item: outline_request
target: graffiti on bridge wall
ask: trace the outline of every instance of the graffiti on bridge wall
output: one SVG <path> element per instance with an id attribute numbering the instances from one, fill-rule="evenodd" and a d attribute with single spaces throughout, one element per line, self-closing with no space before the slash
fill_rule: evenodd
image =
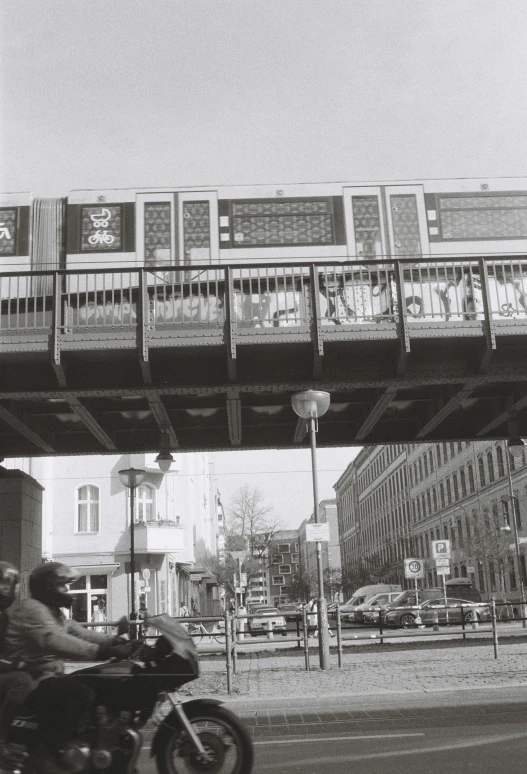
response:
<path id="1" fill-rule="evenodd" d="M 454 321 L 484 319 L 483 295 L 479 276 L 472 272 L 442 281 L 405 280 L 403 284 L 403 296 L 409 323 L 430 320 Z M 319 303 L 321 322 L 325 325 L 336 325 L 390 321 L 398 311 L 396 286 L 393 278 L 387 273 L 385 281 L 356 282 L 340 277 L 319 287 Z M 241 327 L 284 327 L 308 324 L 311 316 L 311 291 L 306 282 L 300 289 L 279 287 L 262 289 L 257 293 L 240 289 L 234 290 L 233 303 L 235 320 Z M 153 327 L 196 324 L 220 327 L 225 323 L 225 296 L 221 293 L 196 292 L 183 295 L 165 287 L 162 294 L 151 294 L 149 304 L 149 324 Z M 87 327 L 96 326 L 135 325 L 137 321 L 137 305 L 123 292 L 121 301 L 104 299 L 104 295 L 98 292 L 92 300 L 76 309 L 69 307 L 69 325 Z M 516 318 L 527 316 L 527 277 L 519 276 L 503 281 L 489 276 L 489 305 L 494 318 Z"/>

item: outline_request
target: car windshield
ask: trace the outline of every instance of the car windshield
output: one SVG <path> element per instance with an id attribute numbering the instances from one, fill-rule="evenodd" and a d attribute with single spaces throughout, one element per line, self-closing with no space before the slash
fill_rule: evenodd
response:
<path id="1" fill-rule="evenodd" d="M 279 615 L 279 612 L 277 608 L 269 607 L 267 608 L 259 609 L 257 612 L 258 615 Z"/>
<path id="2" fill-rule="evenodd" d="M 368 603 L 373 605 L 382 603 L 388 601 L 389 597 L 387 594 L 377 594 L 379 595 L 375 595 L 370 601 L 371 602 Z"/>

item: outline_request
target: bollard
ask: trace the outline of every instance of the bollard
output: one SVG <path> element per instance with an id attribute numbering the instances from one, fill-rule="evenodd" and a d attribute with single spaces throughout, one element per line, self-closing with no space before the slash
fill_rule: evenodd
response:
<path id="1" fill-rule="evenodd" d="M 342 668 L 342 631 L 339 606 L 337 603 L 336 610 L 337 636 L 337 644 L 338 662 L 338 666 Z"/>
<path id="2" fill-rule="evenodd" d="M 495 599 L 492 600 L 491 610 L 492 628 L 493 634 L 494 656 L 496 660 L 498 657 L 498 639 L 496 623 L 496 618 Z"/>
<path id="3" fill-rule="evenodd" d="M 228 694 L 232 694 L 232 662 L 231 639 L 231 623 L 229 614 L 226 610 L 224 617 L 225 623 L 226 656 L 227 684 L 227 690 Z"/>
<path id="4" fill-rule="evenodd" d="M 304 647 L 305 667 L 306 671 L 310 671 L 309 645 L 308 641 L 307 620 L 307 612 L 305 607 L 302 612 L 303 620 L 303 633 Z"/>
<path id="5" fill-rule="evenodd" d="M 271 619 L 270 618 L 267 622 L 267 639 L 269 640 L 273 640 L 274 638 L 273 628 Z"/>
<path id="6" fill-rule="evenodd" d="M 479 628 L 479 622 L 477 613 L 475 609 L 472 612 L 472 629 L 474 630 L 478 630 Z"/>
<path id="7" fill-rule="evenodd" d="M 414 623 L 417 628 L 425 628 L 424 623 L 423 625 L 422 621 L 419 611 L 417 615 L 415 618 L 415 619 Z"/>
<path id="8" fill-rule="evenodd" d="M 233 674 L 236 674 L 237 670 L 237 655 L 238 657 L 237 648 L 237 633 L 236 628 L 237 622 L 235 617 L 233 616 L 231 620 L 232 632 L 232 656 L 233 670 Z"/>
<path id="9" fill-rule="evenodd" d="M 439 621 L 438 614 L 437 610 L 435 611 L 434 611 L 432 620 L 433 626 L 433 630 L 437 632 L 438 630 L 439 632 Z"/>
<path id="10" fill-rule="evenodd" d="M 301 649 L 300 634 L 300 616 L 297 610 L 296 617 L 296 627 L 297 643 L 297 647 Z"/>

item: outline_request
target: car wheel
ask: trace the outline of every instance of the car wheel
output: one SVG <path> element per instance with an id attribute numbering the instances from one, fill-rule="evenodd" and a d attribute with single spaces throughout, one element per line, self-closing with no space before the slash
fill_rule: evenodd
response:
<path id="1" fill-rule="evenodd" d="M 408 627 L 413 625 L 415 621 L 415 617 L 414 615 L 410 613 L 405 613 L 407 614 L 402 615 L 400 619 L 400 624 L 404 627 Z"/>
<path id="2" fill-rule="evenodd" d="M 473 622 L 473 611 L 469 611 L 464 614 L 464 620 L 466 624 L 474 623 Z M 479 614 L 477 612 L 475 613 L 476 617 L 476 621 L 478 621 L 479 623 L 480 618 Z"/>

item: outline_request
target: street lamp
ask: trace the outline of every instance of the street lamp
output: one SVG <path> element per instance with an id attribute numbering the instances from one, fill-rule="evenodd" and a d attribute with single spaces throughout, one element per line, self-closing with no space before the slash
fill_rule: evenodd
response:
<path id="1" fill-rule="evenodd" d="M 134 525 L 135 515 L 134 511 L 135 499 L 135 489 L 140 486 L 144 480 L 145 472 L 134 468 L 131 468 L 118 471 L 121 482 L 130 492 L 130 564 L 131 586 L 130 592 L 131 596 L 131 602 L 130 619 L 136 621 L 135 596 L 135 560 Z M 135 636 L 138 633 L 134 630 Z"/>
<path id="2" fill-rule="evenodd" d="M 170 437 L 168 432 L 162 432 L 160 435 L 160 451 L 155 460 L 163 473 L 168 472 L 174 459 L 170 451 Z"/>
<path id="3" fill-rule="evenodd" d="M 326 413 L 330 404 L 330 396 L 328 392 L 308 390 L 304 392 L 294 394 L 291 398 L 292 407 L 296 414 L 307 421 L 310 435 L 315 523 L 319 523 L 319 506 L 316 454 L 316 433 L 318 429 L 318 418 Z M 317 571 L 319 594 L 317 608 L 318 620 L 319 658 L 321 670 L 329 669 L 330 665 L 329 652 L 329 640 L 327 606 L 324 594 L 323 577 L 322 550 L 321 541 L 316 541 L 317 565 Z"/>

